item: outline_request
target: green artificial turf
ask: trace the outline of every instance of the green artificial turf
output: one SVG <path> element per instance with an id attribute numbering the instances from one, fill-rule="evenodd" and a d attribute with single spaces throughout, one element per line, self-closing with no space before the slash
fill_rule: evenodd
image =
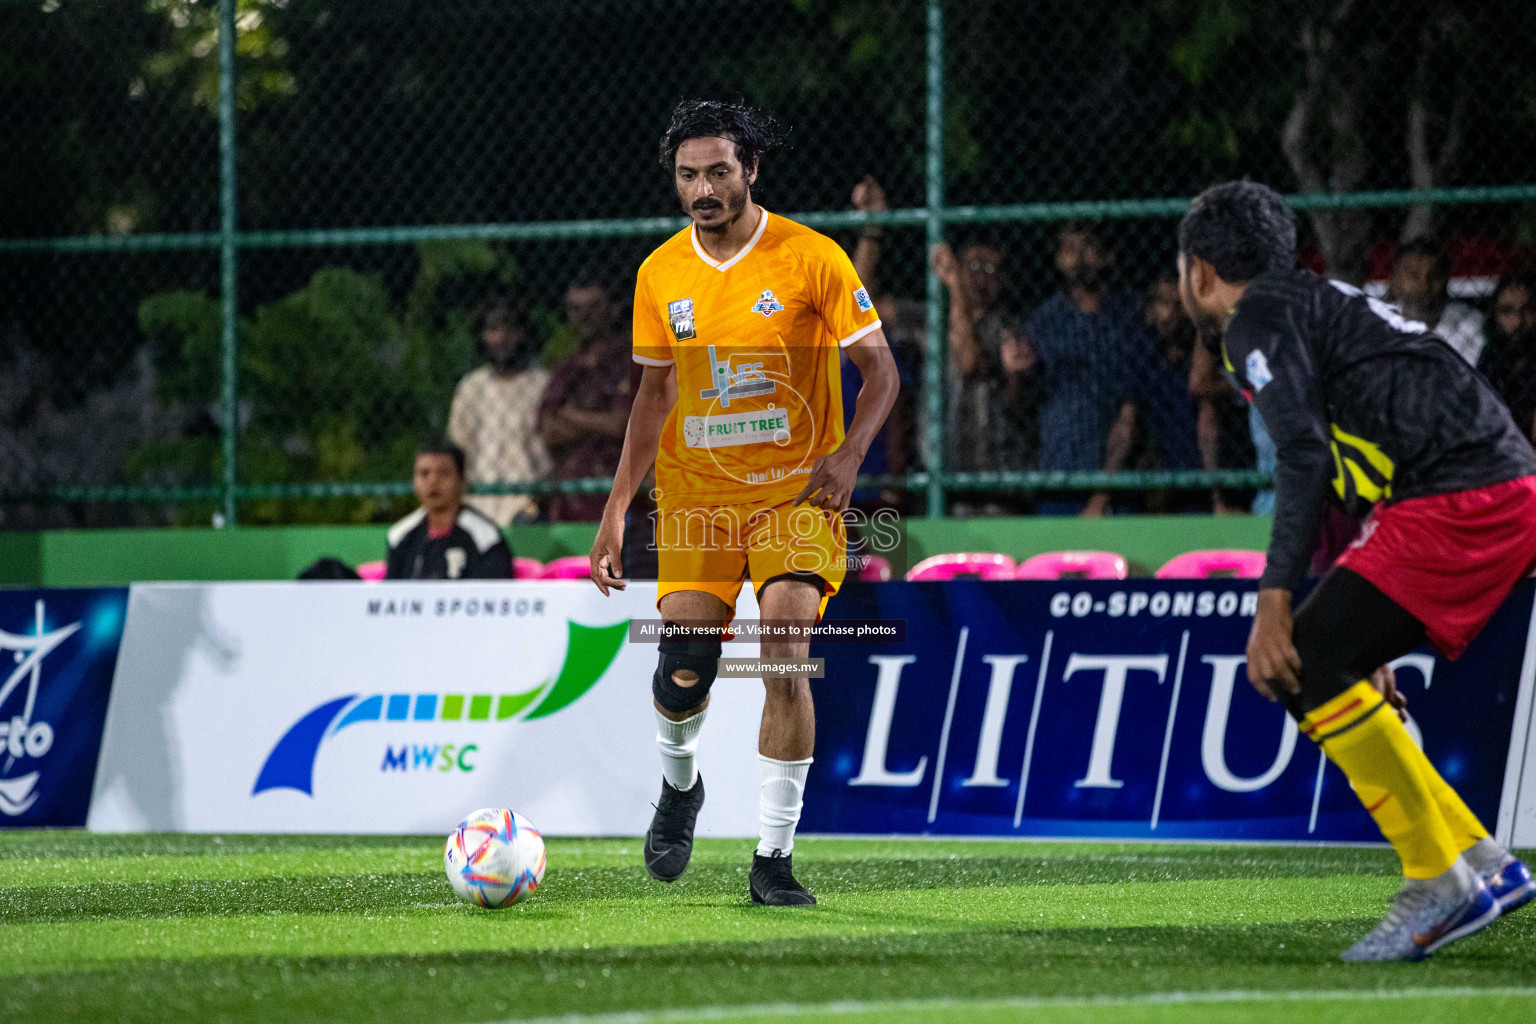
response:
<path id="1" fill-rule="evenodd" d="M 1345 966 L 1336 955 L 1378 919 L 1396 886 L 1394 857 L 1388 850 L 993 842 L 800 840 L 796 870 L 822 902 L 809 909 L 754 908 L 747 898 L 748 841 L 701 841 L 685 879 L 667 887 L 644 875 L 637 840 L 551 840 L 546 882 L 531 902 L 497 913 L 459 904 L 442 875 L 440 841 L 415 837 L 101 836 L 67 832 L 0 832 L 0 1008 L 12 1018 L 81 1021 L 489 1021 L 574 1015 L 595 1024 L 698 1020 L 751 1021 L 1131 1022 L 1472 1021 L 1536 1021 L 1536 907 L 1419 965 Z"/>

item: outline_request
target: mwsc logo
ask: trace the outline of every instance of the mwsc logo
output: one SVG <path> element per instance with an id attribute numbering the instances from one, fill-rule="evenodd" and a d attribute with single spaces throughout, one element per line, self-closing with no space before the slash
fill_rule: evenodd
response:
<path id="1" fill-rule="evenodd" d="M 258 775 L 252 795 L 285 787 L 313 796 L 313 767 L 322 744 L 345 728 L 369 722 L 461 722 L 483 724 L 533 720 L 550 716 L 575 702 L 599 681 L 616 657 L 629 632 L 627 621 L 596 628 L 568 621 L 567 652 L 557 676 L 521 693 L 493 694 L 383 693 L 341 696 L 312 709 L 287 730 L 268 755 Z"/>

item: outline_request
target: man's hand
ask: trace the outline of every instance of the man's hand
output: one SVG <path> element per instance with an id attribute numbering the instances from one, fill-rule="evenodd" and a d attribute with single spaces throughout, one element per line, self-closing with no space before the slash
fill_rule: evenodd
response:
<path id="1" fill-rule="evenodd" d="M 1108 492 L 1096 492 L 1088 500 L 1079 514 L 1080 518 L 1103 518 L 1109 514 L 1110 504 L 1110 496 Z"/>
<path id="2" fill-rule="evenodd" d="M 851 204 L 855 210 L 865 212 L 882 212 L 887 210 L 886 198 L 882 188 L 876 179 L 871 175 L 865 175 L 854 187 L 851 197 Z"/>
<path id="3" fill-rule="evenodd" d="M 1408 718 L 1408 713 L 1406 709 L 1407 702 L 1405 697 L 1397 688 L 1395 684 L 1395 672 L 1389 663 L 1380 667 L 1371 676 L 1369 682 L 1386 700 L 1395 710 L 1401 721 L 1406 722 Z"/>
<path id="4" fill-rule="evenodd" d="M 1000 345 L 999 358 L 1004 371 L 1009 374 L 1018 375 L 1030 372 L 1036 364 L 1037 356 L 1032 346 L 1026 341 L 1021 340 L 1010 330 L 1003 328 L 1000 332 Z"/>
<path id="5" fill-rule="evenodd" d="M 623 515 L 616 518 L 605 516 L 599 527 L 590 555 L 590 571 L 591 579 L 604 596 L 608 596 L 610 588 L 622 591 L 627 588 L 627 581 L 622 578 L 621 556 L 623 540 Z"/>
<path id="6" fill-rule="evenodd" d="M 1247 669 L 1250 684 L 1270 701 L 1278 700 L 1276 689 L 1291 694 L 1300 693 L 1299 675 L 1302 665 L 1292 640 L 1291 592 L 1276 588 L 1268 588 L 1259 590 L 1257 610 L 1247 646 Z"/>
<path id="7" fill-rule="evenodd" d="M 930 253 L 930 257 L 935 274 L 944 286 L 952 292 L 957 288 L 959 277 L 959 262 L 949 244 L 941 242 L 933 246 Z"/>
<path id="8" fill-rule="evenodd" d="M 833 452 L 816 460 L 807 483 L 792 504 L 798 505 L 803 502 L 835 512 L 841 512 L 848 508 L 863 455 L 857 451 L 843 445 Z"/>

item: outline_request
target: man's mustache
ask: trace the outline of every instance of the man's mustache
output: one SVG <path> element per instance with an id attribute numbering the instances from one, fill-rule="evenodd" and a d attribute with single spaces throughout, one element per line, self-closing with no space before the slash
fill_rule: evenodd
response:
<path id="1" fill-rule="evenodd" d="M 692 209 L 697 210 L 716 209 L 720 208 L 724 205 L 717 200 L 699 200 L 692 203 Z"/>

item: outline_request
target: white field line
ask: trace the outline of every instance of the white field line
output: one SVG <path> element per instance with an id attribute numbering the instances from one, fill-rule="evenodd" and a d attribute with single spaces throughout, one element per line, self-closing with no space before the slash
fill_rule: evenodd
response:
<path id="1" fill-rule="evenodd" d="M 1319 1002 L 1369 1002 L 1391 1000 L 1536 997 L 1536 986 L 1508 986 L 1504 987 L 1431 987 L 1348 990 L 1234 990 L 1199 992 L 1161 992 L 1127 996 L 959 998 L 888 1000 L 845 1000 L 816 1003 L 770 1003 L 729 1006 L 716 1005 L 674 1009 L 565 1015 L 507 1019 L 496 1024 L 672 1024 L 676 1022 L 729 1020 L 746 1017 L 771 1017 L 836 1016 L 882 1013 L 920 1013 L 955 1009 L 984 1010 L 1021 1010 L 1063 1008 L 1097 1009 L 1130 1006 Z"/>

